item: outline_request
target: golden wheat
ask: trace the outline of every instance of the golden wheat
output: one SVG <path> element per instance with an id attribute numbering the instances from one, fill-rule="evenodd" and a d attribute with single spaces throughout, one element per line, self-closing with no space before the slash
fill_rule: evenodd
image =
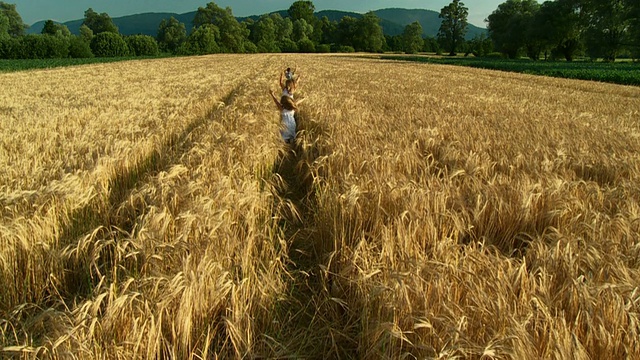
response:
<path id="1" fill-rule="evenodd" d="M 278 55 L 218 55 L 200 57 L 139 61 L 3 74 L 1 125 L 3 129 L 0 184 L 2 212 L 0 251 L 0 324 L 2 355 L 29 358 L 364 358 L 632 358 L 640 356 L 640 273 L 639 139 L 640 92 L 638 88 L 480 70 L 342 56 Z M 278 136 L 279 117 L 267 91 L 276 89 L 279 70 L 295 64 L 303 77 L 296 97 L 306 98 L 300 113 L 298 143 L 291 149 L 285 148 Z"/>

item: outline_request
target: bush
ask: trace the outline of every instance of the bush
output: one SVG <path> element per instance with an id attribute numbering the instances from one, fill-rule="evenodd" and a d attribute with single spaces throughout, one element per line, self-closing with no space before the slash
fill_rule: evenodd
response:
<path id="1" fill-rule="evenodd" d="M 258 53 L 258 47 L 253 43 L 249 41 L 246 41 L 244 44 L 244 52 L 247 53 L 251 54 Z"/>
<path id="2" fill-rule="evenodd" d="M 281 51 L 279 47 L 277 46 L 276 42 L 269 42 L 261 40 L 256 44 L 257 48 L 256 47 L 257 52 L 262 53 L 280 53 Z"/>
<path id="3" fill-rule="evenodd" d="M 283 53 L 287 53 L 298 52 L 298 48 L 297 44 L 293 41 L 289 39 L 284 39 L 286 40 L 281 41 L 279 45 L 279 47 Z"/>
<path id="4" fill-rule="evenodd" d="M 337 48 L 337 52 L 344 53 L 354 53 L 355 51 L 355 50 L 352 46 L 348 46 L 342 45 Z"/>
<path id="5" fill-rule="evenodd" d="M 321 44 L 317 46 L 316 47 L 316 52 L 321 53 L 329 53 L 331 52 L 331 48 L 330 45 L 325 44 Z"/>
<path id="6" fill-rule="evenodd" d="M 80 36 L 70 36 L 69 53 L 70 58 L 92 58 L 93 54 L 90 47 L 90 43 Z"/>
<path id="7" fill-rule="evenodd" d="M 128 46 L 130 55 L 135 56 L 157 56 L 159 53 L 159 49 L 157 41 L 152 36 L 146 35 L 133 35 L 125 38 L 126 42 Z"/>
<path id="8" fill-rule="evenodd" d="M 486 58 L 501 59 L 505 58 L 505 55 L 499 52 L 492 52 L 485 55 Z"/>
<path id="9" fill-rule="evenodd" d="M 297 42 L 298 51 L 304 53 L 312 53 L 316 51 L 315 46 L 315 45 L 310 39 L 306 38 Z"/>
<path id="10" fill-rule="evenodd" d="M 10 37 L 6 39 L 0 40 L 0 58 L 5 59 L 19 59 L 23 51 L 24 44 L 17 38 Z"/>
<path id="11" fill-rule="evenodd" d="M 96 57 L 121 57 L 129 55 L 127 43 L 120 34 L 109 32 L 101 32 L 94 36 L 91 42 L 90 46 L 93 53 Z"/>
<path id="12" fill-rule="evenodd" d="M 31 34 L 19 38 L 23 45 L 21 53 L 17 54 L 18 58 L 25 59 L 40 59 L 63 58 L 68 57 L 69 51 L 69 38 L 60 36 L 48 35 Z"/>

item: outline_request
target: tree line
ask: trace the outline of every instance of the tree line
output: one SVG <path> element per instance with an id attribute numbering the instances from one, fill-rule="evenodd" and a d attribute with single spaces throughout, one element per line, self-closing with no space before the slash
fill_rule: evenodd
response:
<path id="1" fill-rule="evenodd" d="M 640 56 L 640 0 L 560 0 L 546 1 L 541 4 L 534 0 L 506 0 L 487 19 L 489 35 L 496 49 L 510 58 L 516 58 L 525 55 L 533 60 L 562 58 L 571 61 L 578 56 L 586 56 L 593 59 L 603 59 L 611 62 L 623 54 L 638 60 Z"/>
<path id="2" fill-rule="evenodd" d="M 13 5 L 0 1 L 0 58 L 66 58 L 133 56 L 156 56 L 161 53 L 181 55 L 197 55 L 217 53 L 300 52 L 380 52 L 387 51 L 411 53 L 428 52 L 482 56 L 498 53 L 510 58 L 525 56 L 535 60 L 563 58 L 570 61 L 580 55 L 612 61 L 624 54 L 636 59 L 640 57 L 640 0 L 549 0 L 541 4 L 534 0 L 506 0 L 486 20 L 489 36 L 481 35 L 466 41 L 468 8 L 459 0 L 453 0 L 450 4 L 440 10 L 441 25 L 437 37 L 423 37 L 423 28 L 417 21 L 407 25 L 402 34 L 394 36 L 384 35 L 378 16 L 371 11 L 358 18 L 347 16 L 338 21 L 330 21 L 327 17 L 317 18 L 313 1 L 294 1 L 284 16 L 274 13 L 238 21 L 229 7 L 222 8 L 212 2 L 198 9 L 192 22 L 193 29 L 188 33 L 184 24 L 172 17 L 161 21 L 156 36 L 140 35 L 122 36 L 108 14 L 87 9 L 78 35 L 72 34 L 66 26 L 47 20 L 40 34 L 25 35 L 26 26 Z"/>
<path id="3" fill-rule="evenodd" d="M 452 53 L 468 45 L 464 39 L 466 28 L 466 12 L 462 22 L 446 22 L 446 14 L 442 24 L 448 24 L 437 37 L 423 37 L 423 27 L 417 22 L 407 25 L 402 34 L 394 36 L 385 35 L 380 24 L 380 18 L 371 11 L 358 18 L 347 16 L 338 21 L 330 21 L 327 17 L 317 18 L 313 1 L 294 1 L 284 17 L 278 13 L 266 14 L 256 19 L 249 18 L 239 22 L 229 7 L 223 9 L 211 1 L 204 7 L 199 7 L 192 22 L 193 28 L 188 34 L 186 25 L 172 17 L 161 21 L 156 36 L 140 35 L 123 36 L 108 14 L 95 12 L 91 7 L 84 14 L 84 19 L 77 36 L 72 34 L 66 26 L 47 20 L 40 34 L 25 35 L 26 26 L 14 6 L 0 1 L 0 58 L 39 58 L 141 56 L 155 56 L 161 53 L 181 55 L 196 55 L 218 53 L 301 52 L 377 52 L 390 51 L 416 53 L 421 51 L 434 52 L 448 51 Z M 451 4 L 462 4 L 457 0 Z M 483 38 L 485 44 L 489 39 Z"/>

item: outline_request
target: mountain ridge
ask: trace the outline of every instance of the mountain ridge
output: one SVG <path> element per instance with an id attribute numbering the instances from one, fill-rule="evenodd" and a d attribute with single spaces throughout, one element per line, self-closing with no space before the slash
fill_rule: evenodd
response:
<path id="1" fill-rule="evenodd" d="M 415 21 L 419 22 L 423 29 L 423 36 L 436 37 L 439 29 L 440 23 L 439 13 L 432 10 L 420 9 L 387 8 L 373 11 L 381 20 L 380 24 L 383 29 L 384 34 L 392 36 L 401 34 L 405 26 Z M 156 37 L 159 24 L 162 20 L 173 17 L 184 24 L 188 33 L 192 28 L 192 21 L 197 11 L 179 14 L 167 12 L 150 12 L 111 18 L 121 34 L 126 35 L 142 34 Z M 326 16 L 331 21 L 339 21 L 345 16 L 360 18 L 363 14 L 354 12 L 335 10 L 322 10 L 313 14 L 319 18 Z M 78 19 L 61 23 L 67 26 L 72 34 L 79 34 L 79 29 L 84 19 Z M 486 34 L 486 29 L 469 24 L 466 38 L 470 39 L 477 35 Z M 30 26 L 26 33 L 31 34 L 41 33 L 46 21 L 39 21 Z M 258 19 L 262 14 L 243 17 L 235 17 L 240 21 L 247 19 Z M 269 14 L 275 13 L 286 14 L 288 10 L 281 10 L 268 13 Z"/>

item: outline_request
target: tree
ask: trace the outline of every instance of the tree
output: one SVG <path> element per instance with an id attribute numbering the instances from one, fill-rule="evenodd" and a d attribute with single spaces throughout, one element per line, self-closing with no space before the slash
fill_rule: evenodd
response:
<path id="1" fill-rule="evenodd" d="M 159 52 L 159 48 L 156 39 L 151 36 L 147 35 L 133 35 L 125 37 L 125 40 L 127 44 L 129 49 L 129 53 L 133 56 L 156 56 Z"/>
<path id="2" fill-rule="evenodd" d="M 303 19 L 296 19 L 293 23 L 293 28 L 291 38 L 294 42 L 298 42 L 305 39 L 308 39 L 313 32 L 313 26 L 308 23 Z"/>
<path id="3" fill-rule="evenodd" d="M 627 5 L 628 10 L 630 26 L 629 31 L 630 43 L 632 50 L 632 54 L 636 60 L 640 58 L 640 2 L 635 0 L 627 0 Z"/>
<path id="4" fill-rule="evenodd" d="M 119 33 L 118 27 L 114 24 L 111 18 L 107 13 L 103 13 L 99 14 L 95 12 L 92 8 L 89 8 L 85 13 L 83 24 L 93 31 L 94 34 L 98 34 L 104 32 L 109 32 L 117 34 Z"/>
<path id="5" fill-rule="evenodd" d="M 455 55 L 460 45 L 465 41 L 464 39 L 467 29 L 467 24 L 468 10 L 460 0 L 453 0 L 450 4 L 442 8 L 439 16 L 442 20 L 438 34 L 439 39 L 451 56 Z"/>
<path id="6" fill-rule="evenodd" d="M 297 42 L 298 52 L 307 53 L 312 53 L 316 51 L 315 45 L 309 38 L 305 38 Z"/>
<path id="7" fill-rule="evenodd" d="M 422 37 L 423 29 L 419 22 L 416 21 L 412 23 L 407 25 L 404 30 L 402 34 L 402 38 L 403 50 L 407 53 L 412 54 L 416 53 L 422 49 L 424 45 L 424 40 Z"/>
<path id="8" fill-rule="evenodd" d="M 56 31 L 55 23 L 51 20 L 46 20 L 45 23 L 41 32 L 41 34 L 44 34 L 55 35 Z"/>
<path id="9" fill-rule="evenodd" d="M 441 51 L 440 45 L 438 41 L 435 37 L 428 36 L 423 39 L 423 41 L 424 45 L 422 50 L 425 52 L 430 52 L 435 53 L 440 55 Z"/>
<path id="10" fill-rule="evenodd" d="M 477 35 L 468 42 L 468 51 L 477 57 L 481 57 L 489 55 L 493 50 L 493 44 L 491 40 L 484 34 Z"/>
<path id="11" fill-rule="evenodd" d="M 11 37 L 9 33 L 9 20 L 6 15 L 2 12 L 0 12 L 0 41 L 8 39 Z"/>
<path id="12" fill-rule="evenodd" d="M 343 46 L 349 46 L 354 47 L 355 40 L 354 36 L 356 33 L 358 24 L 358 20 L 356 18 L 349 16 L 344 16 L 337 25 L 337 29 L 336 33 L 337 43 Z"/>
<path id="13" fill-rule="evenodd" d="M 355 33 L 353 36 L 353 45 L 356 51 L 377 52 L 381 52 L 386 42 L 380 22 L 380 18 L 372 12 L 368 12 L 361 18 L 357 20 L 355 28 Z"/>
<path id="14" fill-rule="evenodd" d="M 8 22 L 8 32 L 10 36 L 16 37 L 24 35 L 25 31 L 29 26 L 23 23 L 22 18 L 16 10 L 16 4 L 8 4 L 4 2 L 0 1 L 0 13 L 3 13 L 6 18 Z"/>
<path id="15" fill-rule="evenodd" d="M 7 35 L 6 39 L 0 39 L 0 58 L 5 59 L 18 59 L 23 50 L 23 45 L 21 39 Z"/>
<path id="16" fill-rule="evenodd" d="M 337 26 L 338 23 L 335 21 L 330 21 L 327 16 L 323 16 L 319 22 L 321 29 L 322 33 L 322 37 L 320 42 L 324 44 L 331 44 L 337 42 L 336 38 Z M 315 27 L 314 30 L 315 33 Z"/>
<path id="17" fill-rule="evenodd" d="M 71 33 L 66 25 L 62 24 L 58 24 L 54 22 L 51 20 L 47 20 L 44 25 L 43 30 L 40 32 L 43 34 L 58 36 L 62 36 L 67 37 L 71 35 Z"/>
<path id="18" fill-rule="evenodd" d="M 127 44 L 120 34 L 108 31 L 104 31 L 95 35 L 92 40 L 90 46 L 93 54 L 97 57 L 120 57 L 129 55 L 128 47 Z"/>
<path id="19" fill-rule="evenodd" d="M 539 11 L 535 16 L 534 27 L 540 39 L 546 46 L 551 48 L 552 52 L 562 54 L 567 61 L 572 61 L 576 53 L 580 49 L 581 43 L 580 39 L 583 28 L 581 24 L 579 4 L 576 0 L 556 0 L 554 1 L 547 1 L 542 4 Z"/>
<path id="20" fill-rule="evenodd" d="M 530 31 L 535 15 L 538 10 L 540 5 L 534 0 L 508 0 L 504 3 L 500 4 L 496 10 L 488 16 L 487 23 L 489 34 L 497 50 L 505 54 L 510 58 L 516 58 L 522 48 L 526 46 L 528 32 Z"/>
<path id="21" fill-rule="evenodd" d="M 81 38 L 88 43 L 90 43 L 93 38 L 94 34 L 92 30 L 87 26 L 85 25 L 81 25 L 79 29 L 80 35 Z"/>
<path id="22" fill-rule="evenodd" d="M 585 20 L 587 28 L 584 35 L 588 53 L 594 58 L 601 57 L 608 61 L 614 61 L 624 46 L 627 41 L 628 32 L 630 25 L 628 17 L 628 9 L 626 6 L 626 0 L 583 0 L 584 8 L 586 12 Z"/>
<path id="23" fill-rule="evenodd" d="M 196 28 L 182 45 L 178 51 L 179 54 L 186 55 L 201 55 L 219 53 L 221 49 L 217 42 L 220 38 L 220 30 L 214 24 L 205 24 Z"/>
<path id="24" fill-rule="evenodd" d="M 90 47 L 90 41 L 86 41 L 82 36 L 77 36 L 71 35 L 69 43 L 69 57 L 74 58 L 89 58 L 94 57 Z"/>
<path id="25" fill-rule="evenodd" d="M 16 55 L 22 59 L 40 59 L 63 58 L 68 57 L 69 45 L 69 38 L 51 35 L 29 34 L 18 38 L 22 43 L 22 52 Z"/>
<path id="26" fill-rule="evenodd" d="M 198 27 L 203 25 L 210 24 L 214 25 L 218 28 L 220 35 L 219 45 L 221 50 L 228 53 L 240 53 L 245 52 L 245 43 L 249 41 L 248 38 L 250 31 L 244 25 L 240 24 L 234 16 L 230 7 L 223 9 L 218 6 L 213 2 L 209 2 L 205 8 L 199 7 L 193 21 L 194 27 Z"/>
<path id="27" fill-rule="evenodd" d="M 291 36 L 293 29 L 293 24 L 290 18 L 284 18 L 278 13 L 275 13 L 268 16 L 273 22 L 276 31 L 275 35 L 275 39 L 276 43 L 281 50 L 284 50 L 282 46 L 284 42 L 290 41 Z"/>
<path id="28" fill-rule="evenodd" d="M 301 19 L 306 21 L 309 24 L 313 26 L 316 20 L 314 15 L 315 11 L 315 7 L 311 1 L 295 1 L 288 10 L 288 13 L 292 20 L 294 22 Z"/>
<path id="29" fill-rule="evenodd" d="M 178 49 L 187 38 L 185 24 L 180 22 L 172 16 L 168 19 L 163 19 L 159 25 L 157 36 L 159 50 L 163 51 L 167 51 L 172 53 L 176 53 Z"/>
<path id="30" fill-rule="evenodd" d="M 276 42 L 277 32 L 277 28 L 271 16 L 264 15 L 256 22 L 255 22 L 251 28 L 250 39 L 256 46 L 258 52 L 281 52 Z"/>

